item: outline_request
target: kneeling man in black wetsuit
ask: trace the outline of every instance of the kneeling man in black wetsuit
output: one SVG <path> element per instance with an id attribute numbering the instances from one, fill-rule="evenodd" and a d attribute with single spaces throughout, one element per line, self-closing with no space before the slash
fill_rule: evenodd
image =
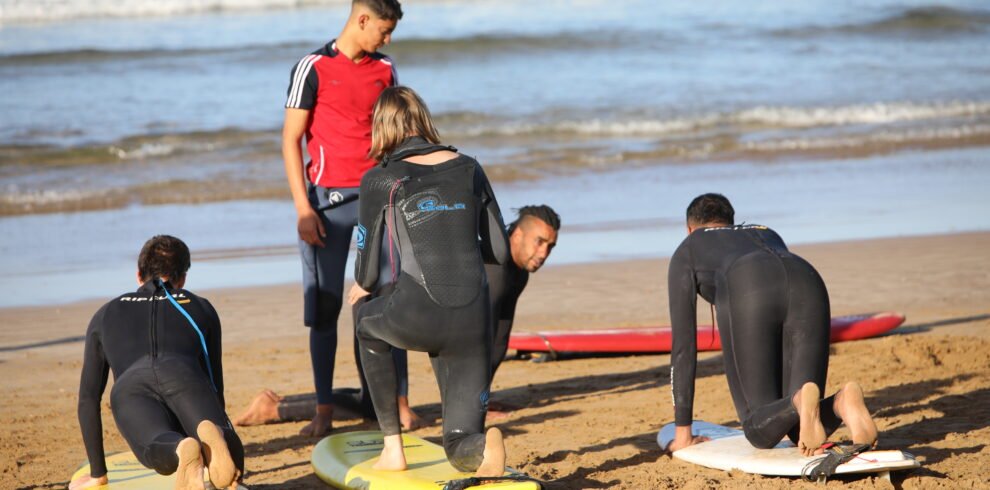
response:
<path id="1" fill-rule="evenodd" d="M 556 244 L 560 223 L 560 216 L 548 205 L 528 205 L 518 209 L 518 218 L 507 227 L 510 247 L 510 259 L 501 264 L 485 264 L 489 288 L 493 325 L 493 342 L 491 366 L 492 377 L 506 356 L 518 301 L 528 282 L 529 275 L 542 267 Z M 281 396 L 269 389 L 265 389 L 255 397 L 248 408 L 235 419 L 235 424 L 246 426 L 278 422 L 309 420 L 316 405 L 315 394 Z M 515 407 L 489 400 L 488 420 L 503 418 Z M 362 415 L 370 419 L 375 415 L 365 388 L 355 398 L 368 398 L 367 403 L 357 404 Z M 400 382 L 407 382 L 404 371 L 399 373 Z M 362 370 L 359 365 L 362 382 L 362 387 L 366 386 Z M 403 423 L 403 430 L 413 430 L 419 427 L 408 427 Z"/>
<path id="2" fill-rule="evenodd" d="M 830 324 L 829 297 L 821 277 L 809 263 L 789 251 L 778 233 L 761 225 L 734 225 L 734 211 L 728 200 L 720 194 L 703 194 L 692 201 L 687 210 L 688 235 L 672 256 L 668 270 L 669 300 L 673 334 L 671 380 L 675 410 L 676 436 L 667 449 L 673 451 L 703 440 L 691 435 L 697 350 L 696 325 L 697 294 L 715 306 L 726 375 L 733 401 L 747 440 L 757 448 L 772 448 L 786 435 L 807 455 L 817 453 L 827 437 L 845 422 L 856 444 L 875 444 L 878 431 L 866 407 L 860 386 L 852 381 L 831 397 L 821 399 L 828 367 Z"/>
<path id="3" fill-rule="evenodd" d="M 140 462 L 161 474 L 176 474 L 176 489 L 204 489 L 204 459 L 211 483 L 218 489 L 235 485 L 239 475 L 243 473 L 244 448 L 228 420 L 224 406 L 220 320 L 210 302 L 182 288 L 190 265 L 189 249 L 180 239 L 160 234 L 145 243 L 138 260 L 138 290 L 120 296 L 106 304 L 95 314 L 87 330 L 78 404 L 78 416 L 91 469 L 91 474 L 71 482 L 70 489 L 94 487 L 107 483 L 100 404 L 110 370 L 114 375 L 111 403 L 114 419 L 122 435 Z"/>

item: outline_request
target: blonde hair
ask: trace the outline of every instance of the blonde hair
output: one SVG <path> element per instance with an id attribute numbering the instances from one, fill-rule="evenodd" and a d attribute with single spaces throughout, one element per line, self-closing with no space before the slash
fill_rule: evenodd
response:
<path id="1" fill-rule="evenodd" d="M 381 93 L 374 106 L 372 126 L 372 139 L 369 157 L 379 161 L 394 151 L 407 137 L 418 136 L 434 144 L 440 144 L 440 138 L 428 109 L 423 101 L 412 89 L 402 86 L 394 86 L 386 89 Z"/>

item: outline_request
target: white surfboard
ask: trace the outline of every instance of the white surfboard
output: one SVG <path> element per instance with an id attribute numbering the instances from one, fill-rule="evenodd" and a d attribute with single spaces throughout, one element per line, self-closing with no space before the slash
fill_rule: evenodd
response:
<path id="1" fill-rule="evenodd" d="M 711 440 L 675 451 L 673 457 L 698 465 L 726 471 L 737 470 L 749 473 L 774 476 L 801 476 L 802 470 L 807 464 L 825 456 L 804 457 L 796 447 L 786 438 L 772 449 L 757 449 L 748 442 L 741 430 L 701 421 L 693 421 L 692 434 L 709 437 Z M 837 468 L 835 474 L 880 473 L 882 477 L 889 477 L 889 471 L 917 468 L 921 465 L 911 454 L 898 450 L 865 451 Z M 674 438 L 675 426 L 672 422 L 663 427 L 657 435 L 658 444 L 665 449 Z"/>

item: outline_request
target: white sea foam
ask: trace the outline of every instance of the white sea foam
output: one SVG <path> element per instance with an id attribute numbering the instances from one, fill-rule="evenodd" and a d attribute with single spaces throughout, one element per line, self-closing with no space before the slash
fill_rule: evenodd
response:
<path id="1" fill-rule="evenodd" d="M 567 120 L 544 123 L 510 123 L 493 125 L 485 124 L 450 129 L 473 136 L 489 134 L 512 136 L 529 134 L 566 133 L 584 135 L 619 136 L 684 134 L 694 131 L 718 128 L 735 128 L 742 131 L 757 129 L 799 129 L 856 125 L 878 125 L 944 119 L 990 116 L 990 101 L 950 101 L 934 103 L 901 102 L 827 107 L 758 106 L 732 112 L 702 114 L 661 119 L 595 119 Z"/>
<path id="2" fill-rule="evenodd" d="M 134 17 L 157 16 L 213 11 L 231 11 L 280 8 L 292 8 L 316 5 L 329 5 L 347 3 L 351 0 L 113 0 L 0 0 L 0 23 L 12 23 L 30 21 L 50 21 L 80 18 L 103 17 Z"/>

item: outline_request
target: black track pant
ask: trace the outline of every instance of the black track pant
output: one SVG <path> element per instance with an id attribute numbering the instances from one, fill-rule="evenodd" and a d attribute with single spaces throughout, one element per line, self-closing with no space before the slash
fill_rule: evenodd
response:
<path id="1" fill-rule="evenodd" d="M 394 290 L 389 294 L 375 298 L 359 309 L 358 336 L 361 347 L 361 356 L 379 423 L 385 435 L 393 435 L 401 433 L 395 394 L 397 378 L 391 352 L 393 347 L 414 351 L 428 352 L 440 388 L 443 424 L 443 444 L 449 462 L 460 471 L 475 471 L 482 461 L 485 442 L 483 431 L 489 393 L 491 337 L 489 317 L 490 308 L 487 290 L 482 289 L 471 304 L 458 308 L 447 308 L 437 305 L 423 288 L 406 274 L 401 274 Z"/>
<path id="2" fill-rule="evenodd" d="M 114 383 L 111 394 L 111 404 L 114 418 L 119 430 L 138 459 L 142 464 L 164 475 L 175 473 L 178 465 L 177 444 L 186 437 L 196 437 L 196 428 L 202 420 L 210 420 L 221 428 L 235 464 L 243 472 L 244 465 L 244 450 L 241 442 L 231 425 L 208 378 L 194 360 L 177 357 L 160 357 L 152 361 L 141 361 L 130 368 Z"/>
<path id="3" fill-rule="evenodd" d="M 803 259 L 789 254 L 777 255 L 761 251 L 744 256 L 737 260 L 717 287 L 716 305 L 726 373 L 731 395 L 746 436 L 750 443 L 759 448 L 772 448 L 786 435 L 796 444 L 799 432 L 799 417 L 791 397 L 807 382 L 814 382 L 823 391 L 826 379 L 829 353 L 830 315 L 828 295 L 824 283 L 816 271 Z M 831 435 L 841 422 L 833 411 L 833 396 L 821 402 L 821 418 L 827 433 Z"/>

